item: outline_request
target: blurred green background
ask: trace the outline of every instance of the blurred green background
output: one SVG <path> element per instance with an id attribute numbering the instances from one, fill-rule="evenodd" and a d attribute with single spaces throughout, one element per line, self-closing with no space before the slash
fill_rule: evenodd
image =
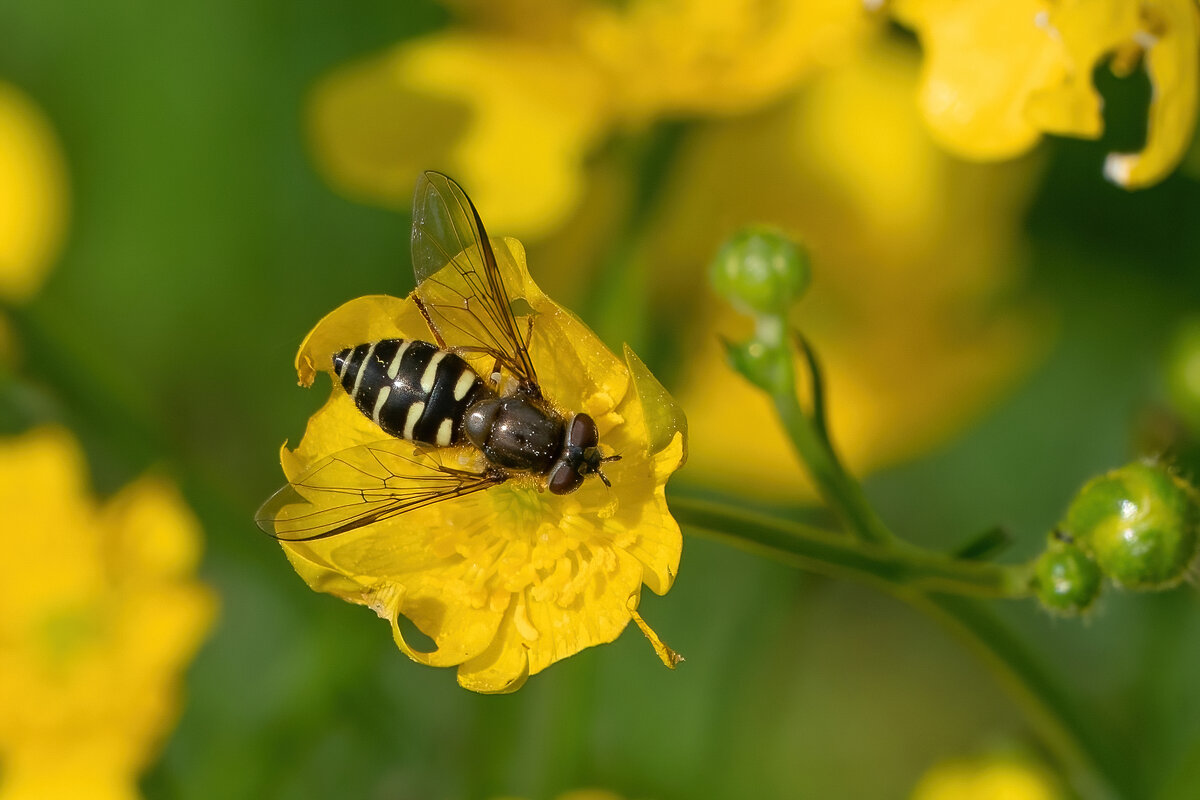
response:
<path id="1" fill-rule="evenodd" d="M 408 217 L 341 198 L 316 172 L 306 147 L 303 106 L 316 79 L 344 62 L 447 24 L 448 12 L 428 2 L 292 3 L 288 2 L 0 1 L 0 78 L 20 87 L 46 111 L 60 136 L 70 170 L 71 214 L 65 250 L 38 296 L 11 314 L 22 354 L 20 373 L 4 386 L 7 431 L 46 421 L 64 421 L 85 443 L 97 491 L 108 493 L 150 468 L 178 478 L 208 537 L 202 576 L 221 595 L 220 621 L 187 676 L 186 710 L 142 787 L 148 798 L 548 798 L 571 788 L 599 785 L 631 798 L 901 797 L 939 759 L 1008 744 L 1039 745 L 1004 687 L 950 635 L 915 611 L 867 588 L 823 580 L 709 541 L 687 538 L 678 583 L 664 599 L 646 594 L 641 611 L 687 661 L 676 673 L 662 669 L 637 631 L 555 665 L 513 696 L 480 697 L 458 688 L 451 673 L 410 664 L 372 614 L 308 590 L 252 520 L 254 508 L 282 482 L 276 452 L 283 439 L 295 441 L 325 392 L 296 389 L 291 359 L 303 335 L 324 313 L 356 295 L 409 291 Z M 1102 181 L 1103 153 L 1139 140 L 1148 87 L 1138 77 L 1105 83 L 1110 131 L 1104 143 L 1052 142 L 1024 228 L 1028 292 L 1049 313 L 1042 358 L 962 436 L 866 480 L 868 495 L 898 532 L 924 545 L 950 548 L 975 532 L 1000 523 L 1016 538 L 1012 557 L 1033 556 L 1079 484 L 1174 436 L 1165 394 L 1164 357 L 1181 321 L 1200 308 L 1200 185 L 1185 169 L 1152 189 L 1130 194 Z M 1125 784 L 1145 797 L 1200 797 L 1200 611 L 1192 585 L 1157 596 L 1110 592 L 1087 622 L 1053 620 L 1029 602 L 997 603 L 997 610 L 1053 668 L 1115 747 Z M 614 304 L 597 303 L 579 313 L 619 344 L 627 319 Z M 721 492 L 720 478 L 683 471 L 680 490 Z M 672 375 L 671 346 L 649 354 L 650 367 Z"/>

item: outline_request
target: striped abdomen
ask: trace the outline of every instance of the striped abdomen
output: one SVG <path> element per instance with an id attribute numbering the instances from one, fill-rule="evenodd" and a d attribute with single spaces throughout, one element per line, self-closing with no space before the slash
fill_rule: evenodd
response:
<path id="1" fill-rule="evenodd" d="M 439 446 L 455 445 L 461 441 L 467 408 L 473 403 L 490 396 L 491 392 L 463 358 L 427 342 L 403 339 L 388 339 L 343 350 L 333 356 L 334 369 L 344 388 L 362 412 L 392 436 Z"/>

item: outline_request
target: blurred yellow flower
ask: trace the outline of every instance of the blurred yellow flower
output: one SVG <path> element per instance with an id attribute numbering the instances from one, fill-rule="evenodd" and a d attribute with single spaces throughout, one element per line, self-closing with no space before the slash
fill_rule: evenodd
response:
<path id="1" fill-rule="evenodd" d="M 513 302 L 527 302 L 537 317 L 529 347 L 546 398 L 559 410 L 585 411 L 596 419 L 602 443 L 622 457 L 604 467 L 612 488 L 590 479 L 575 493 L 559 496 L 542 491 L 536 480 L 516 478 L 483 491 L 427 506 L 367 527 L 315 541 L 282 543 L 295 569 L 313 588 L 371 608 L 391 623 L 396 644 L 415 661 L 434 666 L 457 666 L 459 684 L 480 693 L 517 690 L 529 676 L 586 647 L 614 640 L 632 619 L 642 627 L 665 662 L 673 656 L 636 615 L 642 583 L 659 595 L 671 588 L 680 558 L 681 535 L 665 504 L 664 483 L 684 459 L 685 422 L 669 397 L 631 351 L 622 364 L 582 323 L 543 294 L 528 276 L 523 247 L 509 238 L 494 249 Z M 318 371 L 332 372 L 332 355 L 347 346 L 389 338 L 430 339 L 429 331 L 413 300 L 378 296 L 352 300 L 322 319 L 303 343 L 296 362 L 302 385 L 311 385 Z M 327 403 L 311 418 L 299 447 L 281 452 L 285 475 L 294 483 L 329 455 L 383 439 L 383 433 L 336 384 Z M 402 630 L 401 615 L 437 645 L 430 653 L 419 650 Z M 447 458 L 459 458 L 474 471 L 481 468 L 476 450 L 436 450 Z M 295 504 L 295 516 L 315 513 L 339 501 L 305 497 L 310 506 Z M 450 290 L 435 282 L 426 296 L 427 303 L 451 302 Z M 416 445 L 393 438 L 380 447 L 411 457 Z M 489 375 L 494 365 L 485 357 L 465 355 L 480 374 Z M 388 487 L 403 488 L 404 480 L 390 479 Z"/>
<path id="2" fill-rule="evenodd" d="M 309 103 L 308 126 L 315 159 L 334 187 L 360 200 L 406 209 L 412 176 L 432 166 L 463 177 L 497 229 L 539 241 L 571 219 L 586 193 L 586 166 L 618 132 L 641 129 L 660 119 L 740 116 L 785 99 L 816 76 L 878 43 L 881 15 L 867 11 L 883 3 L 848 0 L 766 4 L 752 0 L 638 0 L 622 3 L 581 0 L 547 6 L 526 0 L 446 0 L 457 12 L 461 23 L 336 70 L 318 84 Z M 1005 159 L 1027 152 L 1046 133 L 1096 139 L 1102 132 L 1101 99 L 1092 84 L 1092 70 L 1107 60 L 1117 74 L 1129 73 L 1142 59 L 1154 90 L 1149 107 L 1147 144 L 1139 153 L 1112 153 L 1105 174 L 1130 189 L 1159 181 L 1178 164 L 1192 138 L 1196 109 L 1199 25 L 1194 0 L 1024 0 L 957 3 L 950 0 L 897 0 L 887 5 L 894 17 L 917 32 L 926 53 L 919 102 L 936 141 L 957 156 L 983 160 Z"/>
<path id="3" fill-rule="evenodd" d="M 729 234 L 748 222 L 774 224 L 808 245 L 814 264 L 813 283 L 795 318 L 814 344 L 825 368 L 833 440 L 852 470 L 862 473 L 927 449 L 969 420 L 1028 364 L 1040 331 L 1029 311 L 1003 302 L 1020 275 L 1016 233 L 1033 178 L 1029 163 L 990 167 L 950 159 L 929 140 L 909 99 L 917 78 L 916 56 L 908 48 L 873 48 L 861 58 L 816 80 L 797 100 L 767 115 L 710 126 L 688 144 L 666 195 L 674 200 L 659 219 L 644 262 L 654 264 L 663 308 L 692 296 L 701 305 L 694 318 L 679 396 L 690 414 L 692 478 L 765 497 L 793 491 L 801 471 L 766 396 L 729 373 L 717 333 L 742 339 L 735 326 L 746 323 L 715 302 L 698 296 L 695 275 Z"/>
<path id="4" fill-rule="evenodd" d="M 194 579 L 202 533 L 176 490 L 164 480 L 148 477 L 130 485 L 100 509 L 89 494 L 82 454 L 72 437 L 63 429 L 45 428 L 0 443 L 0 539 L 5 556 L 0 568 L 0 800 L 50 800 L 69 797 L 111 800 L 138 798 L 137 778 L 178 716 L 180 675 L 210 626 L 216 607 L 212 593 Z"/>
<path id="5" fill-rule="evenodd" d="M 15 302 L 27 300 L 41 284 L 62 243 L 67 213 L 67 183 L 65 163 L 54 131 L 42 112 L 23 94 L 13 86 L 0 81 L 0 301 Z"/>
<path id="6" fill-rule="evenodd" d="M 605 76 L 619 119 L 637 123 L 668 115 L 745 113 L 779 98 L 818 69 L 844 61 L 877 27 L 860 0 L 818 0 L 807 2 L 764 3 L 759 0 L 634 0 L 626 3 L 591 3 L 581 10 L 575 27 L 581 46 Z"/>
<path id="7" fill-rule="evenodd" d="M 616 5 L 592 0 L 556 5 L 552 10 L 520 0 L 495 3 L 456 2 L 472 25 L 403 43 L 385 53 L 334 71 L 315 88 L 310 105 L 309 129 L 316 160 L 333 184 L 355 198 L 406 208 L 413 175 L 433 166 L 461 177 L 495 228 L 523 237 L 541 238 L 565 221 L 582 198 L 585 161 L 613 131 L 680 114 L 722 115 L 749 111 L 779 98 L 820 67 L 839 62 L 877 27 L 858 0 L 765 4 L 751 0 L 644 0 Z"/>
<path id="8" fill-rule="evenodd" d="M 1102 100 L 1092 82 L 1093 70 L 1111 56 L 1110 68 L 1120 76 L 1131 71 L 1142 57 L 1152 87 L 1145 147 L 1140 153 L 1111 153 L 1104 168 L 1107 176 L 1122 187 L 1138 188 L 1160 181 L 1181 161 L 1191 141 L 1196 117 L 1200 35 L 1200 11 L 1193 0 L 1150 0 L 1134 3 L 1118 0 L 982 0 L 965 4 L 948 0 L 895 0 L 890 7 L 897 19 L 917 32 L 926 54 L 919 104 L 937 141 L 960 156 L 979 159 L 1007 158 L 1026 151 L 1046 133 L 1094 139 L 1102 135 Z"/>
<path id="9" fill-rule="evenodd" d="M 920 780 L 911 795 L 911 800 L 1065 800 L 1068 796 L 1061 782 L 1045 768 L 1024 757 L 1012 755 L 998 755 L 984 758 L 957 759 L 944 762 L 930 769 Z"/>
<path id="10" fill-rule="evenodd" d="M 407 209 L 415 175 L 432 166 L 463 177 L 479 207 L 487 209 L 489 225 L 523 236 L 541 236 L 575 206 L 582 191 L 584 157 L 595 144 L 605 112 L 605 99 L 596 73 L 572 51 L 551 49 L 517 39 L 466 33 L 446 33 L 421 39 L 332 72 L 315 88 L 310 106 L 309 127 L 314 156 L 333 184 L 355 198 Z M 515 193 L 512 186 L 529 187 Z"/>

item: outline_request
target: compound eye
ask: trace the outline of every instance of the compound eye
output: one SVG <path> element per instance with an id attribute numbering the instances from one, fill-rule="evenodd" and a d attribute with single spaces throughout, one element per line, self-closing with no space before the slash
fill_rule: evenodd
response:
<path id="1" fill-rule="evenodd" d="M 569 494 L 579 488 L 583 481 L 583 476 L 573 469 L 565 459 L 558 459 L 549 473 L 547 486 L 550 492 L 557 495 Z"/>
<path id="2" fill-rule="evenodd" d="M 595 421 L 587 413 L 578 413 L 572 418 L 567 439 L 567 445 L 586 449 L 597 446 L 599 442 L 598 430 Z"/>

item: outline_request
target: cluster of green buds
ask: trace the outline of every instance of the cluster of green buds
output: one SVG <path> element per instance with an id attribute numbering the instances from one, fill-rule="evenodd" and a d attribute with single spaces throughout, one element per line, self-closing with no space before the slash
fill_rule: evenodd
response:
<path id="1" fill-rule="evenodd" d="M 1195 490 L 1161 463 L 1137 461 L 1090 480 L 1073 499 L 1059 528 L 1051 534 L 1047 549 L 1034 561 L 1035 590 L 1042 605 L 1052 611 L 1067 615 L 1083 613 L 1091 607 L 1099 595 L 1104 577 L 1121 587 L 1138 590 L 1155 590 L 1173 587 L 1184 578 L 1197 553 L 1197 527 L 1200 517 Z"/>
<path id="2" fill-rule="evenodd" d="M 1044 608 L 1062 615 L 1079 615 L 1092 608 L 1106 581 L 1129 590 L 1157 590 L 1174 586 L 1184 579 L 1197 556 L 1200 497 L 1192 487 L 1160 462 L 1137 461 L 1090 480 L 1077 494 L 1043 552 L 1033 561 L 1031 575 L 1018 566 L 1020 593 L 1031 586 Z M 710 265 L 710 280 L 716 292 L 755 323 L 753 335 L 745 341 L 725 343 L 729 365 L 771 396 L 794 444 L 828 501 L 836 505 L 867 541 L 888 543 L 892 536 L 865 503 L 853 479 L 847 475 L 833 451 L 825 426 L 820 368 L 809 342 L 794 329 L 789 316 L 811 282 L 811 263 L 803 248 L 777 229 L 751 226 L 729 237 Z M 1195 351 L 1178 383 L 1188 383 L 1200 398 L 1200 321 L 1191 335 Z M 797 400 L 796 365 L 808 370 L 810 407 L 805 410 Z M 978 555 L 960 554 L 960 558 L 975 559 Z"/>
<path id="3" fill-rule="evenodd" d="M 793 384 L 793 357 L 788 340 L 789 330 L 787 319 L 791 309 L 807 290 L 811 280 L 811 269 L 808 252 L 781 231 L 766 226 L 752 226 L 735 233 L 722 246 L 710 265 L 710 282 L 715 291 L 740 312 L 755 320 L 755 335 L 744 343 L 726 343 L 727 355 L 734 368 L 772 395 L 789 392 Z"/>

